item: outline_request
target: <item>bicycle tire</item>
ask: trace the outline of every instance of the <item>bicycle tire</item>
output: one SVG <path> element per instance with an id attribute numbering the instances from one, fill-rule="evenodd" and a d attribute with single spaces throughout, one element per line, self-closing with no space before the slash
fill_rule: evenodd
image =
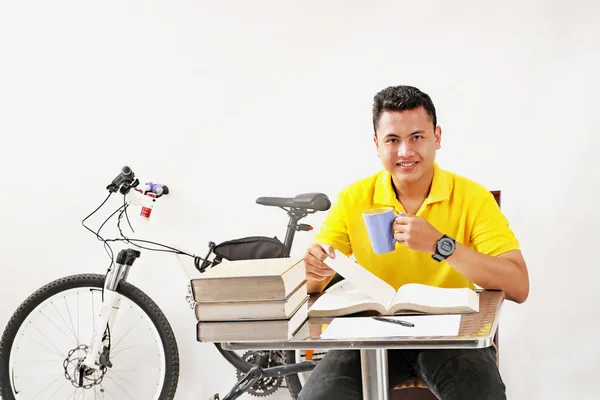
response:
<path id="1" fill-rule="evenodd" d="M 302 388 L 302 384 L 297 374 L 292 374 L 294 375 L 289 375 L 285 376 L 286 383 L 290 394 L 293 400 L 297 400 L 300 392 Z M 296 363 L 296 350 L 286 350 L 283 352 L 284 358 L 284 362 L 287 364 L 292 364 Z"/>
<path id="2" fill-rule="evenodd" d="M 17 309 L 11 317 L 3 333 L 0 343 L 0 397 L 4 400 L 15 400 L 11 383 L 9 368 L 10 352 L 17 332 L 27 317 L 37 306 L 50 297 L 64 291 L 81 287 L 96 287 L 102 289 L 104 285 L 105 276 L 97 274 L 79 274 L 60 278 L 43 286 L 30 295 Z M 140 289 L 127 282 L 121 282 L 117 288 L 117 292 L 132 301 L 146 313 L 156 328 L 162 343 L 165 354 L 165 373 L 163 386 L 159 398 L 163 400 L 170 400 L 174 399 L 179 377 L 179 354 L 175 336 L 167 319 L 163 313 L 153 300 Z"/>

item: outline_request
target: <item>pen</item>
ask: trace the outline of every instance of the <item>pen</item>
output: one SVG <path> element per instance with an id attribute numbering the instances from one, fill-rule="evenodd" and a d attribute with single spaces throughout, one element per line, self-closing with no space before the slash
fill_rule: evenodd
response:
<path id="1" fill-rule="evenodd" d="M 393 319 L 389 319 L 382 317 L 377 316 L 373 316 L 372 318 L 379 321 L 397 324 L 407 327 L 414 327 L 414 324 L 407 321 Z"/>

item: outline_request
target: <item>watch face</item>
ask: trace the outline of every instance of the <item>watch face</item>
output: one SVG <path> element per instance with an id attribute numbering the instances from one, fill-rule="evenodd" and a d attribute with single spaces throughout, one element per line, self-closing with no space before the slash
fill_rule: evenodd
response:
<path id="1" fill-rule="evenodd" d="M 452 239 L 447 238 L 443 238 L 439 241 L 438 246 L 438 250 L 443 256 L 447 256 L 453 253 L 455 246 L 454 241 L 453 243 Z"/>

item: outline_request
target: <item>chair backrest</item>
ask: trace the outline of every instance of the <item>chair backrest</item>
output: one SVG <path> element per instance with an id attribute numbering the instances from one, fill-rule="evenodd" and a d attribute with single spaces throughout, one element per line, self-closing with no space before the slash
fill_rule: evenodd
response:
<path id="1" fill-rule="evenodd" d="M 495 343 L 497 357 L 496 360 L 498 367 L 499 365 L 499 327 L 498 325 L 495 335 L 493 339 L 494 345 Z M 492 190 L 491 192 L 493 195 L 499 207 L 501 207 L 501 191 L 499 190 Z"/>
<path id="2" fill-rule="evenodd" d="M 491 191 L 490 191 L 494 197 L 498 205 L 501 207 L 501 191 L 499 190 L 493 190 Z"/>

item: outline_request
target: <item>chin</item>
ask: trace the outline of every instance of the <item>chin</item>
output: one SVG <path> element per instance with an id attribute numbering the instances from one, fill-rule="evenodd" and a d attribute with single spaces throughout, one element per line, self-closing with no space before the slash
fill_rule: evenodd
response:
<path id="1" fill-rule="evenodd" d="M 403 168 L 398 166 L 394 166 L 392 170 L 390 171 L 396 178 L 400 180 L 409 182 L 416 181 L 422 176 L 422 172 L 421 168 L 415 168 L 407 171 Z"/>
<path id="2" fill-rule="evenodd" d="M 400 181 L 410 183 L 417 182 L 421 178 L 421 174 L 410 173 L 402 172 L 394 172 L 393 174 L 396 179 Z"/>

